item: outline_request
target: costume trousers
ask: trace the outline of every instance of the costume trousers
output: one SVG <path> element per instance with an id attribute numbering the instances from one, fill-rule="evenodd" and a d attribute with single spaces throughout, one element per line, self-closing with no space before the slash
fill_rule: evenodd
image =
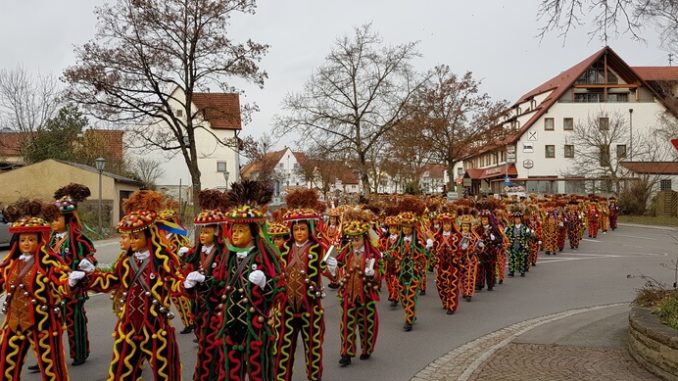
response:
<path id="1" fill-rule="evenodd" d="M 449 310 L 456 311 L 458 307 L 459 296 L 461 285 L 461 280 L 462 270 L 460 266 L 452 264 L 438 264 L 436 271 L 436 287 L 444 309 Z"/>
<path id="2" fill-rule="evenodd" d="M 570 241 L 570 246 L 573 250 L 574 249 L 578 248 L 580 240 L 581 240 L 580 229 L 578 225 L 573 225 L 569 227 L 567 232 L 568 236 L 569 243 Z"/>
<path id="3" fill-rule="evenodd" d="M 479 261 L 477 256 L 473 255 L 466 259 L 464 265 L 462 283 L 463 281 L 463 297 L 471 297 L 475 295 L 478 270 L 478 265 Z"/>
<path id="4" fill-rule="evenodd" d="M 426 260 L 424 266 L 422 267 L 421 276 L 421 280 L 419 283 L 420 291 L 424 293 L 426 292 L 427 288 L 428 275 L 428 271 L 429 265 L 431 262 L 430 258 L 427 251 Z"/>
<path id="5" fill-rule="evenodd" d="M 226 364 L 226 369 L 229 381 L 268 381 L 273 379 L 273 352 L 272 347 L 275 343 L 265 339 L 267 336 L 266 332 L 265 321 L 261 322 L 255 319 L 250 324 L 252 325 L 248 329 L 248 335 L 250 338 L 248 343 L 236 342 L 229 334 L 224 338 L 225 348 L 224 350 L 227 357 Z"/>
<path id="6" fill-rule="evenodd" d="M 527 256 L 526 269 L 529 269 L 529 266 L 535 266 L 537 262 L 538 254 L 540 249 L 540 245 L 537 240 L 532 240 L 529 244 L 529 253 Z"/>
<path id="7" fill-rule="evenodd" d="M 416 320 L 416 305 L 418 296 L 419 288 L 419 281 L 414 280 L 408 283 L 399 283 L 399 296 L 401 304 L 404 310 L 405 316 L 405 320 L 406 324 L 412 325 Z"/>
<path id="8" fill-rule="evenodd" d="M 176 308 L 183 325 L 186 327 L 194 325 L 194 319 L 191 308 L 191 302 L 189 298 L 184 296 L 177 297 L 172 297 L 171 299 Z"/>
<path id="9" fill-rule="evenodd" d="M 140 380 L 144 361 L 148 361 L 152 370 L 154 381 L 176 381 L 181 379 L 181 368 L 178 349 L 173 328 L 154 330 L 144 326 L 139 333 L 129 325 L 119 322 L 114 333 L 113 358 L 110 365 L 107 381 L 132 380 Z"/>
<path id="10" fill-rule="evenodd" d="M 37 358 L 38 365 L 41 371 L 42 380 L 47 381 L 69 381 L 68 371 L 65 363 L 63 343 L 60 331 L 38 331 L 34 329 L 30 329 L 22 332 L 16 332 L 12 330 L 5 324 L 1 332 L 0 363 L 0 380 L 9 381 L 17 381 L 21 379 L 21 373 L 24 359 L 29 347 L 32 346 Z"/>
<path id="11" fill-rule="evenodd" d="M 506 276 L 507 258 L 507 250 L 503 247 L 497 252 L 496 269 L 496 279 L 503 282 Z"/>
<path id="12" fill-rule="evenodd" d="M 89 355 L 89 344 L 87 326 L 87 316 L 84 308 L 84 304 L 87 299 L 87 295 L 78 295 L 72 299 L 68 299 L 64 307 L 64 316 L 69 343 L 70 357 L 75 360 L 85 360 Z"/>
<path id="13" fill-rule="evenodd" d="M 200 311 L 195 320 L 195 333 L 198 343 L 198 347 L 197 360 L 193 378 L 194 381 L 224 381 L 228 380 L 226 371 L 223 365 L 226 361 L 222 340 L 218 338 L 218 333 L 222 325 L 222 320 L 219 315 L 206 311 Z"/>
<path id="14" fill-rule="evenodd" d="M 480 260 L 478 268 L 478 273 L 477 284 L 481 290 L 487 285 L 487 288 L 490 289 L 494 288 L 496 281 L 496 274 L 495 270 L 497 266 L 497 262 L 494 257 L 486 256 Z"/>
<path id="15" fill-rule="evenodd" d="M 588 229 L 588 234 L 589 238 L 597 238 L 598 230 L 599 229 L 598 222 L 593 219 L 590 222 L 589 220 Z"/>
<path id="16" fill-rule="evenodd" d="M 516 249 L 510 248 L 509 253 L 508 264 L 509 274 L 513 274 L 517 271 L 522 273 L 526 272 L 528 266 L 527 257 L 528 255 L 527 250 Z"/>
<path id="17" fill-rule="evenodd" d="M 340 301 L 342 308 L 342 317 L 340 323 L 340 334 L 341 342 L 340 355 L 343 357 L 354 357 L 356 353 L 356 336 L 359 332 L 362 354 L 372 354 L 375 348 L 378 334 L 379 322 L 376 301 L 370 300 L 364 303 L 341 298 Z M 416 285 L 414 289 L 416 293 Z"/>
<path id="18" fill-rule="evenodd" d="M 387 286 L 388 292 L 388 301 L 398 301 L 398 279 L 395 267 L 395 264 L 388 262 L 386 268 L 385 281 Z"/>
<path id="19" fill-rule="evenodd" d="M 562 227 L 558 229 L 557 247 L 558 246 L 558 251 L 563 251 L 567 234 L 567 229 L 568 228 Z"/>
<path id="20" fill-rule="evenodd" d="M 288 381 L 292 380 L 294 361 L 298 337 L 301 333 L 304 347 L 307 379 L 314 381 L 320 380 L 322 376 L 322 362 L 323 352 L 322 347 L 325 329 L 322 306 L 318 302 L 312 306 L 312 311 L 297 313 L 289 305 L 278 312 L 281 319 L 277 322 L 277 336 L 278 343 L 275 350 L 276 370 L 276 381 Z"/>
<path id="21" fill-rule="evenodd" d="M 609 229 L 609 217 L 605 216 L 603 216 L 602 218 L 601 216 L 601 221 L 600 226 L 601 224 L 601 229 L 603 232 L 607 232 Z"/>

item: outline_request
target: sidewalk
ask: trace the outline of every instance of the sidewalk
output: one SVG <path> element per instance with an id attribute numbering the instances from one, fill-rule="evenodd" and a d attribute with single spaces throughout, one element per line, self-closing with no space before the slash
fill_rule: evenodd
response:
<path id="1" fill-rule="evenodd" d="M 627 351 L 627 330 L 629 307 L 626 303 L 565 312 L 519 323 L 488 335 L 458 348 L 437 360 L 419 373 L 413 380 L 460 381 L 533 380 L 554 381 L 577 380 L 651 381 L 659 379 L 645 370 L 631 358 Z"/>

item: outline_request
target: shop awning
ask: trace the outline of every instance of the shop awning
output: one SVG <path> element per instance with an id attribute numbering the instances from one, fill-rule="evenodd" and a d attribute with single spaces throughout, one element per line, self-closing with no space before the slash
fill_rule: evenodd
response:
<path id="1" fill-rule="evenodd" d="M 488 168 L 470 168 L 466 170 L 464 177 L 469 178 L 476 180 L 485 179 L 502 178 L 507 175 L 510 177 L 514 177 L 518 175 L 517 170 L 514 163 L 510 163 Z"/>

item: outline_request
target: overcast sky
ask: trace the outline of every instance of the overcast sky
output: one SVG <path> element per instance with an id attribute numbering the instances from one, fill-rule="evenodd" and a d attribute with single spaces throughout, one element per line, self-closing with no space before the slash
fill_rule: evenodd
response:
<path id="1" fill-rule="evenodd" d="M 555 32 L 540 42 L 536 37 L 540 23 L 537 19 L 538 0 L 485 0 L 479 1 L 427 0 L 260 0 L 257 15 L 236 15 L 232 23 L 232 34 L 271 45 L 270 51 L 261 64 L 270 76 L 263 90 L 250 86 L 241 86 L 246 92 L 245 102 L 256 102 L 261 110 L 244 129 L 244 134 L 258 136 L 270 130 L 273 117 L 280 109 L 281 100 L 287 92 L 300 90 L 314 69 L 322 63 L 337 37 L 351 33 L 353 27 L 372 22 L 374 28 L 390 43 L 418 41 L 422 57 L 415 62 L 417 68 L 424 71 L 438 64 L 448 64 L 455 73 L 461 74 L 469 70 L 482 81 L 483 89 L 495 98 L 514 102 L 519 96 L 598 50 L 603 44 L 597 39 L 589 41 L 587 26 L 571 32 L 565 44 Z M 66 66 L 74 63 L 73 47 L 92 38 L 96 21 L 92 10 L 104 0 L 2 0 L 0 11 L 0 68 L 13 68 L 21 64 L 28 72 L 54 73 L 59 75 Z M 609 41 L 609 45 L 631 66 L 662 66 L 668 64 L 667 52 L 661 48 L 655 30 L 649 29 L 644 32 L 645 42 L 632 41 L 630 37 L 624 36 Z"/>

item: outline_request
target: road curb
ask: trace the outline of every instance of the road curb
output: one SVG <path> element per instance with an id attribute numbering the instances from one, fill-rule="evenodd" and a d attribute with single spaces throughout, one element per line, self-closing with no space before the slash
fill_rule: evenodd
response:
<path id="1" fill-rule="evenodd" d="M 537 327 L 575 315 L 629 304 L 626 302 L 586 307 L 543 316 L 523 321 L 503 328 L 467 343 L 449 352 L 431 363 L 414 376 L 410 381 L 468 381 L 475 371 L 481 367 L 495 352 L 509 344 L 517 337 Z"/>
<path id="2" fill-rule="evenodd" d="M 646 228 L 662 230 L 671 231 L 677 231 L 678 227 L 663 226 L 657 225 L 649 225 L 630 223 L 618 223 L 619 226 L 635 227 L 642 228 Z"/>

